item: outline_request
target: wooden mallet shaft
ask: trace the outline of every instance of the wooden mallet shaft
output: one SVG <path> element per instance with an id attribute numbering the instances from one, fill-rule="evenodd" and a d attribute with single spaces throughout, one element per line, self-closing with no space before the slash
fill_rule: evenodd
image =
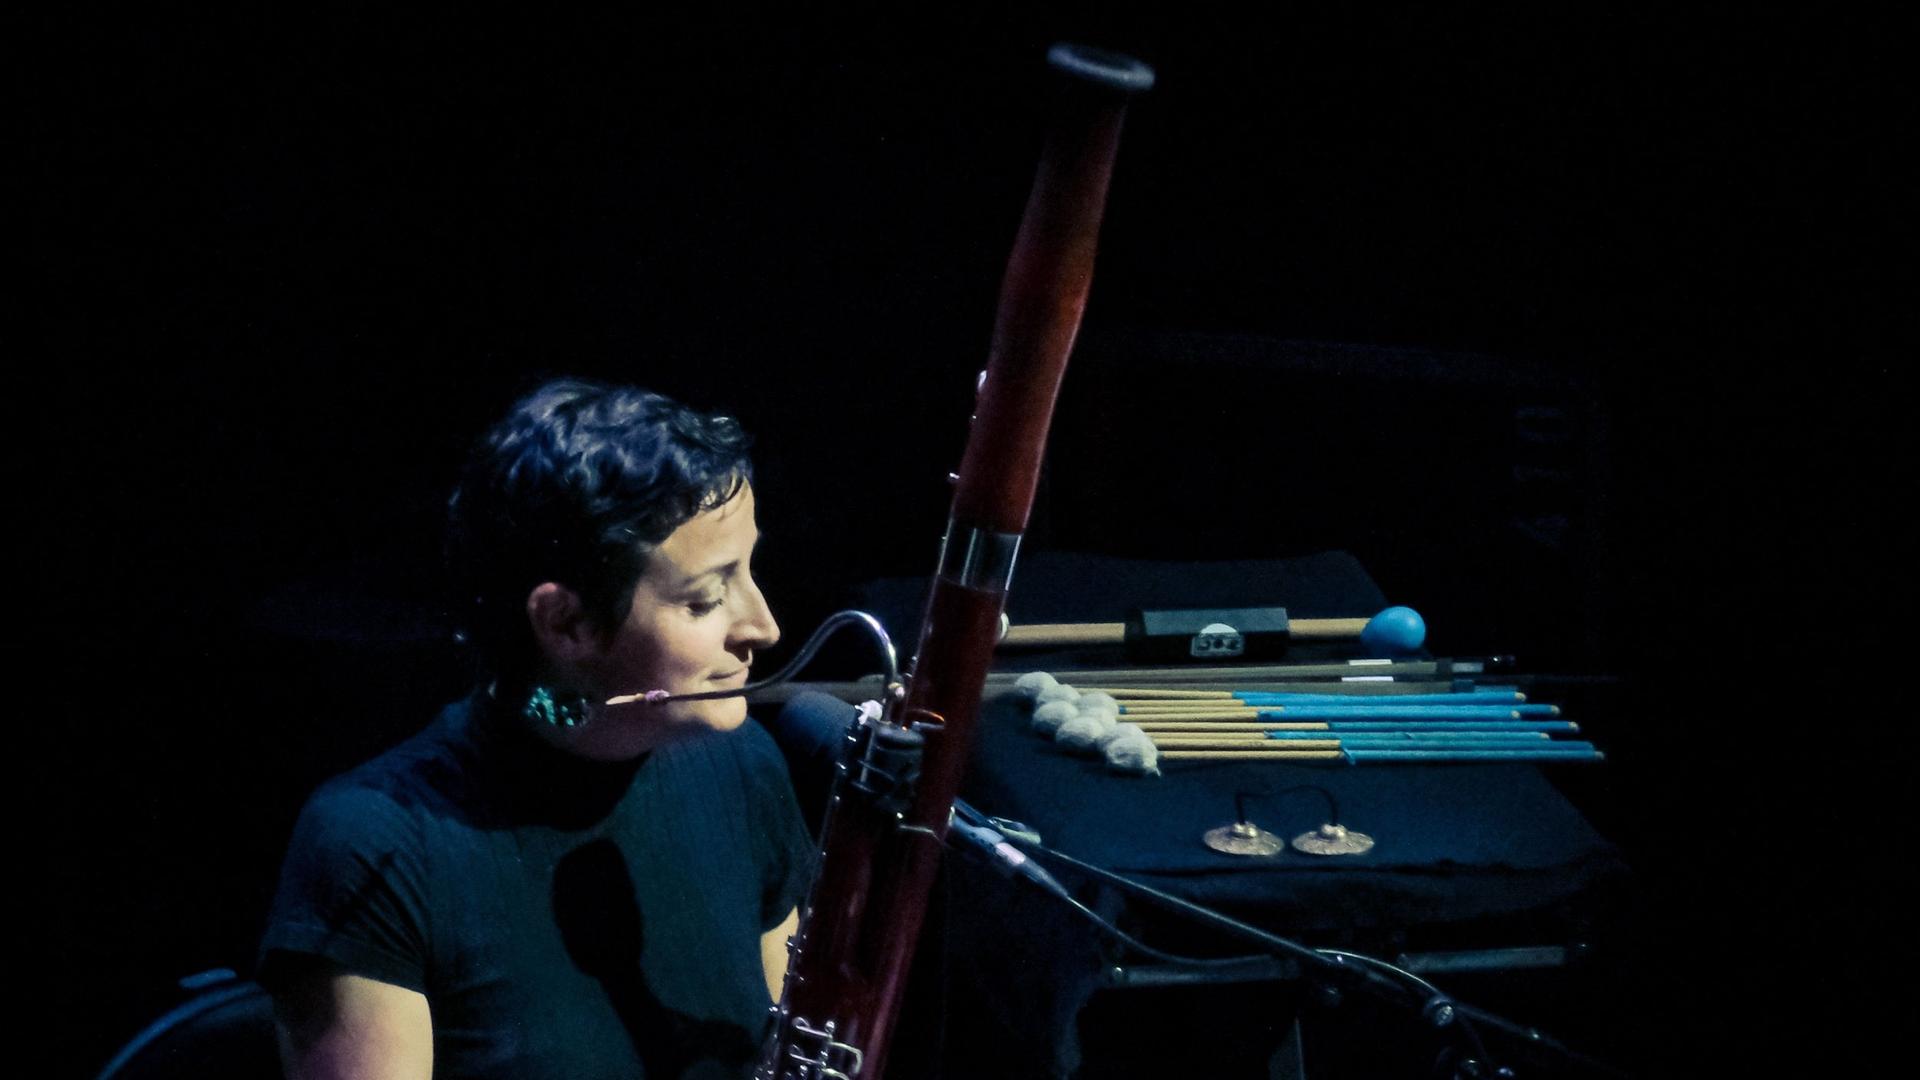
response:
<path id="1" fill-rule="evenodd" d="M 1011 625 L 999 641 L 1000 647 L 1017 648 L 1056 647 L 1078 647 L 1125 644 L 1126 638 L 1126 623 L 1043 623 Z M 1293 640 L 1357 640 L 1370 620 L 1366 618 L 1289 618 L 1286 625 L 1286 636 Z"/>

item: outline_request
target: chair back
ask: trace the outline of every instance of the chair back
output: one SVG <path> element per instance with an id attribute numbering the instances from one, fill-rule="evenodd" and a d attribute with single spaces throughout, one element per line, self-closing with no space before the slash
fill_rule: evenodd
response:
<path id="1" fill-rule="evenodd" d="M 194 991 L 193 996 L 156 1019 L 121 1048 L 99 1074 L 97 1080 L 178 1080 L 216 1078 L 276 1080 L 284 1076 L 278 1052 L 271 998 L 257 983 L 240 979 L 231 971 L 220 971 L 182 980 L 182 986 Z"/>

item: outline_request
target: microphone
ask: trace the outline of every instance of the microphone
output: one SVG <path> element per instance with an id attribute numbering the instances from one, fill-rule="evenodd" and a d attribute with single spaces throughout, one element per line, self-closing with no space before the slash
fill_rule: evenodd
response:
<path id="1" fill-rule="evenodd" d="M 797 797 L 810 828 L 817 832 L 839 765 L 852 740 L 847 737 L 860 713 L 857 707 L 820 691 L 803 691 L 791 697 L 771 720 L 762 722 L 774 738 L 786 760 Z M 1002 832 L 984 823 L 994 821 L 962 800 L 957 800 L 948 831 L 949 842 L 982 853 L 1004 877 L 1019 876 L 1056 895 L 1066 897 L 1069 892 L 1056 878 L 1008 841 Z"/>
<path id="2" fill-rule="evenodd" d="M 859 714 L 857 707 L 823 692 L 809 690 L 797 693 L 787 700 L 771 720 L 761 720 L 782 752 L 807 825 L 817 834 L 837 772 L 837 768 L 849 744 L 848 735 Z"/>
<path id="3" fill-rule="evenodd" d="M 796 767 L 825 773 L 829 779 L 846 748 L 847 736 L 859 713 L 857 707 L 827 693 L 807 689 L 795 694 L 784 703 L 774 718 L 765 724 L 791 763 Z"/>

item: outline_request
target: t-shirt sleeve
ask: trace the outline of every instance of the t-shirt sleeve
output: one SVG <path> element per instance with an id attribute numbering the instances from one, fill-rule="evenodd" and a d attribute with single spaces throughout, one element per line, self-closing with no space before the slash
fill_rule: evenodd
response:
<path id="1" fill-rule="evenodd" d="M 786 763 L 773 739 L 756 724 L 747 724 L 747 764 L 754 794 L 756 856 L 761 880 L 761 924 L 763 932 L 776 928 L 787 914 L 803 903 L 814 877 L 816 846 L 804 823 Z"/>
<path id="2" fill-rule="evenodd" d="M 348 972 L 424 993 L 428 960 L 424 860 L 419 827 L 390 796 L 376 790 L 337 783 L 323 788 L 309 800 L 296 825 L 260 949 L 258 980 L 271 990 L 304 963 L 321 960 Z"/>

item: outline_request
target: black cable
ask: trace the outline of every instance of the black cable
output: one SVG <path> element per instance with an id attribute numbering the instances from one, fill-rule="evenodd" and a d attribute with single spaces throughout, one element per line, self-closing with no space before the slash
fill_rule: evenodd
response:
<path id="1" fill-rule="evenodd" d="M 1184 901 L 1100 867 L 1085 862 L 1045 845 L 1022 840 L 1017 842 L 1020 846 L 1048 856 L 1125 890 L 1183 907 L 1198 907 Z M 1297 957 L 1311 960 L 1319 955 L 1319 951 L 1260 931 L 1255 931 L 1281 948 L 1280 952 L 1290 952 Z M 1209 912 L 1219 918 L 1225 918 Z"/>
<path id="2" fill-rule="evenodd" d="M 1447 1024 L 1457 1026 L 1465 1035 L 1473 1050 L 1481 1061 L 1490 1062 L 1490 1057 L 1477 1029 L 1454 1003 L 1450 996 L 1416 974 L 1389 962 L 1362 954 L 1336 949 L 1319 949 L 1320 953 L 1327 956 L 1347 958 L 1375 966 L 1427 991 L 1430 995 L 1422 1013 L 1429 1013 L 1440 1005 L 1448 1010 Z M 1435 1018 L 1429 1015 L 1429 1022 L 1435 1022 Z"/>
<path id="3" fill-rule="evenodd" d="M 983 856 L 1004 873 L 1017 874 L 1044 891 L 1069 905 L 1107 934 L 1132 950 L 1165 963 L 1198 967 L 1220 967 L 1257 962 L 1265 958 L 1259 955 L 1221 958 L 1191 957 L 1165 952 L 1138 940 L 1077 899 L 1049 874 L 1014 852 L 1014 857 L 1027 864 L 1021 869 L 1011 869 L 1002 859 L 1005 854 Z M 969 807 L 964 810 L 956 803 L 955 821 L 951 824 L 947 843 L 954 847 L 954 835 L 964 832 L 972 835 L 971 843 L 982 845 L 981 850 L 1007 846 L 1006 834 L 986 826 L 976 825 L 972 819 L 982 818 Z"/>
<path id="4" fill-rule="evenodd" d="M 1162 951 L 1139 941 L 1070 895 L 1060 894 L 1060 898 L 1077 910 L 1108 934 L 1130 949 L 1162 962 L 1188 966 L 1209 967 L 1241 966 L 1266 959 L 1265 955 L 1255 954 L 1235 957 L 1209 958 L 1183 956 Z"/>
<path id="5" fill-rule="evenodd" d="M 1349 958 L 1362 962 L 1368 968 L 1384 970 L 1400 981 L 1390 981 L 1377 974 L 1360 980 L 1377 988 L 1388 986 L 1405 993 L 1412 986 L 1428 992 L 1421 1004 L 1421 1013 L 1438 1028 L 1459 1026 L 1481 1062 L 1492 1065 L 1474 1020 L 1500 1031 L 1524 1046 L 1553 1055 L 1561 1064 L 1570 1065 L 1594 1075 L 1619 1078 L 1625 1075 L 1614 1066 L 1576 1051 L 1539 1030 L 1521 1026 L 1499 1016 L 1451 998 L 1411 972 L 1376 958 L 1337 950 L 1310 948 L 1251 926 L 1025 838 L 1010 837 L 1018 846 L 1043 854 L 1121 888 L 1217 924 L 1223 924 L 1271 945 L 1275 952 L 1291 954 L 1323 969 L 1329 964 L 1357 979 L 1363 970 L 1343 963 Z"/>
<path id="6" fill-rule="evenodd" d="M 1312 948 L 1251 927 L 1245 927 L 1276 947 L 1278 952 L 1291 953 L 1302 959 L 1313 958 L 1344 970 L 1355 971 L 1343 961 L 1353 960 L 1388 973 L 1400 981 L 1391 985 L 1424 991 L 1419 1011 L 1428 1022 L 1441 1029 L 1458 1026 L 1472 1050 L 1482 1062 L 1492 1063 L 1479 1033 L 1450 998 L 1430 983 L 1411 972 L 1383 960 L 1342 950 Z M 1198 908 L 1184 900 L 1033 841 L 1018 839 L 1018 846 L 1050 857 L 1127 891 L 1182 908 Z M 1109 923 L 1068 896 L 1067 900 L 1112 933 L 1120 933 Z M 1126 937 L 1121 935 L 1126 942 L 1147 951 L 1149 955 L 1165 956 Z M 1226 962 L 1243 964 L 1261 957 L 1241 957 Z M 1215 918 L 1241 926 L 1237 921 L 1209 912 Z"/>

